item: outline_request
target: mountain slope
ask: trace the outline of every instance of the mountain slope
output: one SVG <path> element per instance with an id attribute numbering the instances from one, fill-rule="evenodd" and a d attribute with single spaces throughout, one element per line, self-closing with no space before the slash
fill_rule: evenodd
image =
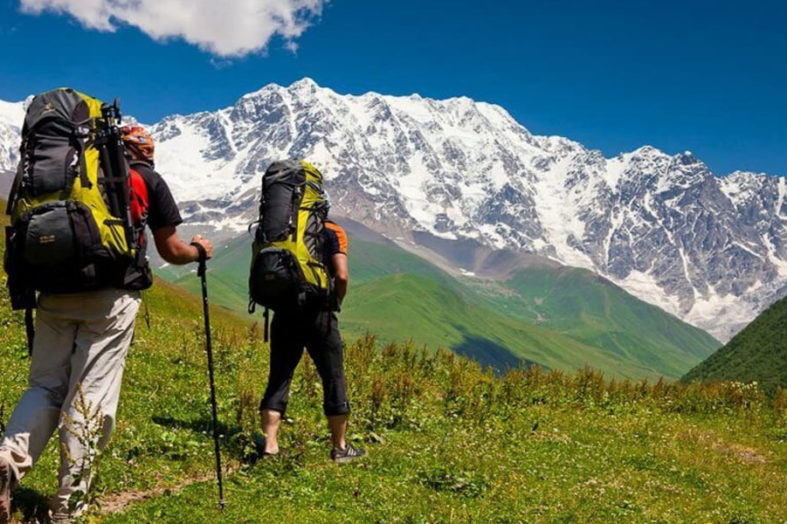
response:
<path id="1" fill-rule="evenodd" d="M 565 138 L 532 135 L 501 107 L 464 98 L 434 100 L 417 96 L 395 97 L 369 93 L 360 96 L 340 95 L 306 78 L 287 87 L 270 85 L 240 98 L 233 106 L 218 111 L 166 117 L 152 128 L 158 141 L 158 165 L 169 181 L 189 223 L 225 241 L 236 237 L 256 215 L 260 175 L 271 161 L 285 157 L 307 157 L 325 171 L 334 209 L 389 237 L 417 242 L 426 234 L 452 242 L 472 240 L 488 248 L 535 254 L 599 273 L 641 299 L 654 304 L 725 341 L 776 300 L 787 294 L 787 185 L 785 178 L 738 172 L 720 179 L 689 152 L 672 156 L 648 146 L 610 158 Z M 7 157 L 15 145 L 12 134 L 0 139 Z M 13 159 L 4 158 L 0 166 L 13 166 Z"/>
<path id="2" fill-rule="evenodd" d="M 545 262 L 520 270 L 504 281 L 455 276 L 358 224 L 349 223 L 351 288 L 341 316 L 343 331 L 350 337 L 370 332 L 385 340 L 408 340 L 433 348 L 444 347 L 502 369 L 521 359 L 558 369 L 572 370 L 587 364 L 613 375 L 636 378 L 665 376 L 676 379 L 720 346 L 711 336 L 630 295 L 610 282 L 586 270 L 571 269 Z M 219 249 L 210 266 L 211 301 L 244 313 L 247 306 L 247 280 L 250 251 L 250 240 L 244 235 Z M 197 293 L 200 284 L 193 274 L 180 275 L 169 273 L 166 277 Z"/>
<path id="3" fill-rule="evenodd" d="M 497 300 L 499 308 L 520 318 L 529 318 L 538 324 L 594 346 L 602 348 L 621 359 L 633 359 L 652 369 L 660 369 L 668 376 L 677 376 L 699 359 L 703 359 L 718 347 L 719 343 L 706 333 L 625 292 L 607 280 L 586 270 L 562 267 L 533 266 L 517 272 L 505 283 L 505 289 L 509 292 L 503 301 Z M 516 293 L 517 301 L 511 298 L 510 292 Z"/>
<path id="4" fill-rule="evenodd" d="M 518 366 L 520 358 L 549 368 L 576 369 L 590 362 L 607 372 L 616 374 L 641 373 L 645 370 L 622 363 L 618 365 L 595 348 L 589 347 L 546 329 L 515 321 L 492 311 L 471 305 L 456 291 L 438 284 L 431 279 L 405 274 L 398 274 L 363 284 L 354 290 L 354 296 L 348 300 L 341 317 L 343 329 L 352 336 L 372 332 L 384 340 L 397 341 L 414 341 L 416 345 L 425 344 L 432 348 L 444 347 L 501 370 Z"/>
<path id="5" fill-rule="evenodd" d="M 773 393 L 778 387 L 787 388 L 787 298 L 779 301 L 773 305 L 736 336 L 726 345 L 697 366 L 684 376 L 683 381 L 700 380 L 733 380 L 745 382 L 757 382 L 767 391 Z"/>
<path id="6" fill-rule="evenodd" d="M 306 79 L 285 88 L 273 84 L 241 98 L 234 106 L 216 112 L 166 118 L 153 128 L 161 144 L 160 166 L 170 179 L 180 200 L 187 202 L 190 219 L 233 236 L 254 216 L 260 174 L 273 159 L 290 156 L 308 157 L 326 172 L 335 209 L 382 233 L 412 240 L 414 232 L 426 232 L 445 239 L 473 239 L 487 246 L 541 254 L 571 266 L 584 267 L 605 276 L 633 294 L 725 340 L 787 291 L 786 180 L 743 172 L 719 179 L 689 153 L 670 156 L 649 146 L 610 159 L 565 138 L 534 136 L 500 107 L 461 98 L 438 101 L 419 97 L 391 97 L 370 93 L 360 96 L 341 96 Z"/>

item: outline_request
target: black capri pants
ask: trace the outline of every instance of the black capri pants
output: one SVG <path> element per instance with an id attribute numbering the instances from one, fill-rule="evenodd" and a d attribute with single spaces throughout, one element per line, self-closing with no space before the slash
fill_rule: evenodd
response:
<path id="1" fill-rule="evenodd" d="M 267 387 L 259 409 L 270 409 L 284 414 L 287 406 L 290 386 L 294 372 L 302 356 L 305 346 L 321 378 L 323 387 L 323 408 L 327 416 L 342 415 L 350 412 L 346 389 L 346 380 L 343 367 L 343 347 L 335 313 L 329 311 L 283 312 L 275 313 L 271 325 L 270 354 L 270 369 Z"/>

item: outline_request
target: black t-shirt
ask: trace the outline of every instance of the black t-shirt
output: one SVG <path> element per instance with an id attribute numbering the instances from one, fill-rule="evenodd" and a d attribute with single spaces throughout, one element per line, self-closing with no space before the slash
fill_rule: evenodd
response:
<path id="1" fill-rule="evenodd" d="M 167 226 L 177 226 L 183 222 L 181 215 L 170 190 L 167 184 L 160 174 L 155 171 L 150 165 L 142 163 L 135 163 L 131 167 L 140 174 L 145 181 L 148 191 L 148 203 L 147 224 L 151 231 Z"/>

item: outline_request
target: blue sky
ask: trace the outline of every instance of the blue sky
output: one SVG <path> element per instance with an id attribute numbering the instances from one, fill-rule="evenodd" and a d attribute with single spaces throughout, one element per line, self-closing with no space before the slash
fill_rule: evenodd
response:
<path id="1" fill-rule="evenodd" d="M 89 29 L 69 15 L 46 11 L 36 15 L 20 13 L 20 0 L 0 0 L 0 99 L 15 100 L 55 86 L 69 85 L 106 99 L 119 95 L 126 111 L 149 123 L 169 114 L 217 109 L 232 104 L 238 97 L 271 82 L 288 84 L 307 75 L 341 93 L 361 93 L 371 90 L 389 94 L 418 94 L 438 98 L 462 95 L 502 105 L 535 134 L 561 134 L 603 151 L 608 157 L 648 143 L 672 153 L 690 149 L 720 175 L 739 168 L 787 175 L 787 6 L 782 2 L 668 1 L 528 1 L 332 0 L 298 28 L 280 30 L 262 51 L 228 59 L 216 50 L 229 36 L 217 29 L 213 54 L 178 38 L 156 41 L 136 27 L 116 21 L 114 33 Z M 187 29 L 192 38 L 213 33 L 204 26 Z M 31 4 L 59 5 L 67 0 L 23 0 Z M 324 0 L 264 0 L 273 2 L 319 4 Z"/>

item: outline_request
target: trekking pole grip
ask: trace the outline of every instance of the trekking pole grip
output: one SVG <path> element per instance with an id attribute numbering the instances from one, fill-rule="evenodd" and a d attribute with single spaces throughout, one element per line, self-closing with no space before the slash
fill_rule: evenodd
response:
<path id="1" fill-rule="evenodd" d="M 198 242 L 192 242 L 190 245 L 196 248 L 198 252 L 198 262 L 199 266 L 198 271 L 198 276 L 202 276 L 205 274 L 206 268 L 207 253 L 203 245 Z"/>

